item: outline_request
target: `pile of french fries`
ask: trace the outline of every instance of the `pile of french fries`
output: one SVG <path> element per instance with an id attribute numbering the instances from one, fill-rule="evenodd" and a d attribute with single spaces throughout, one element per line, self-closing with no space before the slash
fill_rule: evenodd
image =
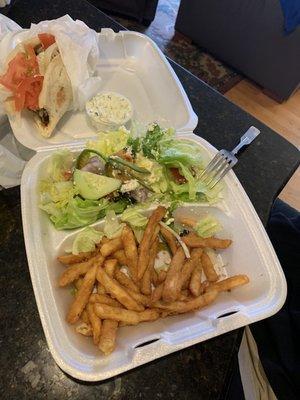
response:
<path id="1" fill-rule="evenodd" d="M 67 315 L 67 322 L 71 324 L 77 323 L 76 331 L 86 336 L 92 336 L 95 345 L 106 355 L 110 354 L 116 347 L 116 338 L 118 327 L 128 325 L 135 325 L 141 322 L 153 321 L 159 318 L 200 309 L 212 303 L 216 298 L 219 292 L 226 291 L 249 282 L 247 275 L 237 275 L 220 281 L 206 249 L 225 249 L 231 245 L 231 240 L 218 239 L 213 237 L 204 239 L 192 232 L 181 238 L 188 250 L 188 255 L 176 238 L 161 222 L 166 213 L 166 209 L 160 205 L 150 216 L 140 244 L 136 242 L 134 234 L 128 224 L 123 228 L 121 236 L 113 239 L 103 238 L 94 252 L 59 256 L 58 260 L 67 267 L 59 278 L 59 286 L 63 287 L 72 284 L 76 287 L 76 293 Z M 154 267 L 159 248 L 160 241 L 164 241 L 170 250 L 171 260 L 168 270 L 157 272 Z M 201 280 L 203 270 L 206 280 Z"/>

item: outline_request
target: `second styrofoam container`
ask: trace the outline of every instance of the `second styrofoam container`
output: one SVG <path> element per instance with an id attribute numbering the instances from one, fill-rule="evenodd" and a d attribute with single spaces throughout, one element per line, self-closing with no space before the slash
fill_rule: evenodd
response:
<path id="1" fill-rule="evenodd" d="M 193 131 L 197 124 L 198 119 L 193 110 L 185 92 L 178 78 L 165 57 L 154 42 L 146 36 L 137 32 L 123 31 L 116 33 L 110 29 L 102 29 L 98 35 L 100 56 L 96 74 L 102 78 L 102 85 L 99 92 L 116 92 L 128 98 L 132 104 L 134 110 L 133 119 L 144 125 L 157 121 L 163 127 L 173 127 L 179 132 Z M 31 114 L 23 112 L 22 118 L 10 118 L 10 123 L 15 136 L 20 143 L 30 149 L 37 151 L 65 146 L 76 143 L 82 143 L 88 139 L 97 136 L 96 130 L 91 126 L 85 111 L 68 111 L 60 121 L 50 138 L 43 138 L 37 130 Z"/>
<path id="2" fill-rule="evenodd" d="M 78 231 L 56 231 L 45 213 L 38 208 L 38 183 L 43 174 L 45 164 L 53 151 L 41 151 L 28 162 L 23 174 L 21 188 L 22 212 L 24 235 L 29 267 L 38 308 L 49 348 L 57 364 L 66 372 L 75 378 L 87 381 L 96 381 L 103 380 L 173 352 L 270 316 L 280 309 L 286 297 L 286 282 L 279 263 L 266 233 L 254 209 L 242 187 L 232 171 L 224 179 L 226 188 L 224 200 L 218 205 L 210 208 L 210 212 L 219 218 L 224 228 L 221 234 L 234 240 L 232 246 L 224 251 L 220 252 L 224 273 L 230 276 L 237 274 L 247 274 L 251 282 L 244 286 L 220 295 L 215 303 L 201 310 L 131 327 L 121 327 L 118 332 L 116 351 L 107 357 L 103 356 L 93 344 L 91 340 L 76 333 L 74 327 L 67 324 L 65 318 L 68 308 L 73 300 L 68 288 L 63 289 L 58 287 L 57 280 L 64 268 L 55 258 L 67 249 Z M 189 139 L 206 151 L 209 158 L 217 151 L 205 141 L 193 134 L 185 134 L 181 137 Z M 188 205 L 177 211 L 198 214 L 203 212 L 203 207 L 198 205 Z M 76 153 L 83 147 L 68 146 Z M 99 221 L 94 225 L 100 228 L 103 222 Z"/>

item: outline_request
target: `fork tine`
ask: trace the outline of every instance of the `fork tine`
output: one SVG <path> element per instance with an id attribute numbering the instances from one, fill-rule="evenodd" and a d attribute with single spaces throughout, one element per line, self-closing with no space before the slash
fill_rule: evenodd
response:
<path id="1" fill-rule="evenodd" d="M 226 160 L 223 157 L 221 160 L 215 168 L 208 174 L 208 178 L 210 178 L 209 182 L 207 182 L 207 185 L 210 185 L 211 182 L 218 177 L 219 173 L 220 175 L 224 169 L 225 168 L 226 168 L 228 164 Z M 205 183 L 207 180 L 208 179 L 205 179 Z"/>
<path id="2" fill-rule="evenodd" d="M 222 162 L 223 158 L 221 155 L 221 154 L 218 153 L 211 161 L 208 165 L 205 170 L 207 173 L 211 171 L 212 169 L 216 168 L 219 163 Z"/>
<path id="3" fill-rule="evenodd" d="M 223 158 L 221 154 L 219 153 L 216 154 L 216 155 L 207 166 L 204 171 L 200 174 L 199 179 L 201 179 L 203 182 L 209 178 L 209 173 L 215 169 L 217 167 L 223 162 Z"/>
<path id="4" fill-rule="evenodd" d="M 210 187 L 210 189 L 213 189 L 217 184 L 227 173 L 232 168 L 230 164 L 227 164 L 227 167 L 224 168 L 222 172 L 218 175 L 213 183 Z"/>

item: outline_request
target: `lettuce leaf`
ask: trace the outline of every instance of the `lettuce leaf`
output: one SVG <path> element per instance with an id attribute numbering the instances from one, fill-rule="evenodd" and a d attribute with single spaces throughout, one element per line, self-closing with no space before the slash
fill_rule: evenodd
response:
<path id="1" fill-rule="evenodd" d="M 67 179 L 66 174 L 70 174 L 72 170 L 74 158 L 73 160 L 73 154 L 68 150 L 62 150 L 57 152 L 52 155 L 47 163 L 45 173 L 48 178 L 49 176 L 51 180 L 55 182 L 61 181 L 65 181 Z"/>
<path id="2" fill-rule="evenodd" d="M 140 243 L 142 239 L 146 225 L 147 225 L 148 219 L 144 214 L 144 212 L 148 207 L 147 203 L 142 205 L 141 204 L 135 205 L 129 207 L 122 213 L 121 218 L 122 221 L 128 223 L 132 229 L 134 233 L 136 239 L 138 243 Z"/>
<path id="3" fill-rule="evenodd" d="M 56 229 L 60 230 L 67 229 L 72 229 L 88 225 L 94 223 L 98 219 L 101 212 L 107 208 L 109 204 L 108 200 L 104 199 L 99 200 L 84 200 L 78 196 L 73 197 L 75 198 L 70 199 L 66 205 L 60 208 L 56 203 L 50 202 L 46 204 L 41 204 L 40 208 L 45 211 L 50 215 L 50 219 L 53 223 Z"/>
<path id="4" fill-rule="evenodd" d="M 159 155 L 157 161 L 162 164 L 174 167 L 183 166 L 187 168 L 191 167 L 204 168 L 204 154 L 202 154 L 201 149 L 191 141 L 182 139 L 178 140 L 174 139 L 166 139 L 161 141 L 159 145 Z"/>
<path id="5" fill-rule="evenodd" d="M 91 227 L 86 227 L 86 228 L 77 234 L 73 242 L 72 251 L 72 253 L 76 255 L 82 252 L 85 252 L 94 251 L 97 243 L 99 243 L 104 235 L 104 233 L 95 229 Z"/>
<path id="6" fill-rule="evenodd" d="M 202 182 L 196 179 L 192 178 L 187 183 L 179 185 L 174 182 L 170 182 L 171 189 L 173 193 L 172 194 L 172 199 L 181 202 L 205 202 L 210 204 L 214 204 L 222 199 L 222 192 L 223 186 L 221 182 L 212 189 L 208 189 Z"/>
<path id="7" fill-rule="evenodd" d="M 39 185 L 40 197 L 41 205 L 46 205 L 51 202 L 55 203 L 57 208 L 61 208 L 67 205 L 70 200 L 77 194 L 76 188 L 73 185 L 73 181 L 64 181 L 54 182 L 50 180 L 41 180 Z"/>
<path id="8" fill-rule="evenodd" d="M 121 235 L 122 230 L 124 226 L 124 224 L 119 222 L 118 218 L 117 218 L 115 213 L 113 210 L 109 210 L 106 214 L 105 221 L 104 229 L 103 229 L 105 236 L 109 238 L 109 239 L 117 237 Z"/>
<path id="9" fill-rule="evenodd" d="M 221 224 L 219 222 L 213 215 L 209 214 L 208 215 L 198 221 L 194 229 L 198 235 L 204 238 L 210 237 L 214 235 L 219 232 L 222 228 Z"/>
<path id="10" fill-rule="evenodd" d="M 115 201 L 110 201 L 106 209 L 106 211 L 111 210 L 115 212 L 117 214 L 121 214 L 131 202 L 126 198 L 120 198 L 119 200 Z M 106 212 L 105 213 L 106 215 Z"/>
<path id="11" fill-rule="evenodd" d="M 86 147 L 92 149 L 96 150 L 105 156 L 109 156 L 121 150 L 126 147 L 127 141 L 129 137 L 129 132 L 123 127 L 116 131 L 106 132 L 99 132 L 99 138 L 95 141 L 88 141 Z"/>
<path id="12" fill-rule="evenodd" d="M 148 129 L 145 136 L 141 141 L 141 147 L 143 154 L 147 157 L 151 159 L 157 159 L 159 155 L 160 151 L 160 144 L 162 140 L 166 140 L 174 135 L 174 129 L 162 129 L 158 124 L 154 123 Z"/>
<path id="13" fill-rule="evenodd" d="M 157 162 L 146 157 L 145 157 L 139 152 L 136 157 L 136 164 L 141 167 L 145 168 L 149 171 L 151 171 L 151 174 L 143 177 L 143 181 L 149 186 L 150 186 L 155 193 L 163 193 L 167 191 L 168 187 L 168 180 L 167 180 L 165 168 Z"/>
<path id="14" fill-rule="evenodd" d="M 137 206 L 132 206 L 127 208 L 123 213 L 121 216 L 121 220 L 128 223 L 131 227 L 132 228 L 138 228 L 143 229 L 147 226 L 148 219 L 143 213 L 147 207 L 139 205 L 135 205 Z"/>

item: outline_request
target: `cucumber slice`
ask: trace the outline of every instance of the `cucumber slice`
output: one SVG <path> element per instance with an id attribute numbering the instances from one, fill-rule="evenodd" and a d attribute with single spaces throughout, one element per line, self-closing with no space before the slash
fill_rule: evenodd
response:
<path id="1" fill-rule="evenodd" d="M 89 172 L 76 169 L 73 176 L 74 183 L 78 190 L 80 195 L 85 199 L 95 200 L 99 199 L 116 190 L 120 188 L 121 184 L 120 180 L 108 177 L 101 175 L 94 174 Z"/>

